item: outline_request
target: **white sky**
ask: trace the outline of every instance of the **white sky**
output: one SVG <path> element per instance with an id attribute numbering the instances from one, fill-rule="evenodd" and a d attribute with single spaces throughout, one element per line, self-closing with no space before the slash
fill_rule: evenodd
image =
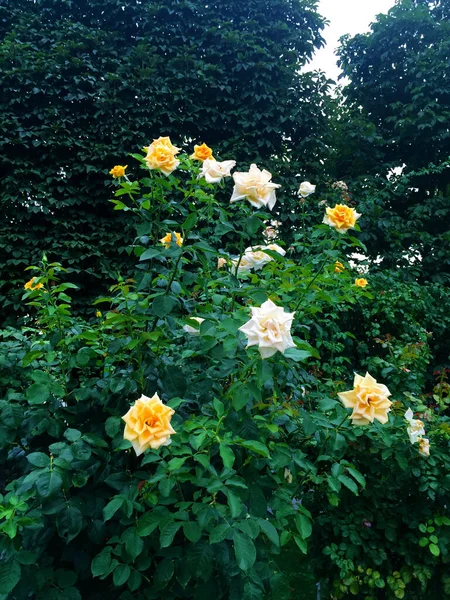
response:
<path id="1" fill-rule="evenodd" d="M 314 70 L 319 69 L 325 71 L 328 76 L 336 81 L 340 71 L 336 63 L 335 49 L 339 46 L 339 38 L 346 33 L 353 35 L 368 32 L 370 23 L 374 21 L 377 14 L 386 12 L 395 4 L 395 0 L 319 0 L 318 12 L 330 22 L 322 33 L 327 45 L 316 53 L 311 63 L 306 66 L 305 70 Z"/>

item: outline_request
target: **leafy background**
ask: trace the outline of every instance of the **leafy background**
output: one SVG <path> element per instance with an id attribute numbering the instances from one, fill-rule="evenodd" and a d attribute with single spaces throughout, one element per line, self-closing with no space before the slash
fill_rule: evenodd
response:
<path id="1" fill-rule="evenodd" d="M 157 598 L 199 597 L 256 598 L 272 593 L 278 599 L 301 596 L 308 579 L 312 598 L 319 579 L 324 597 L 435 599 L 449 596 L 446 495 L 450 484 L 448 450 L 450 269 L 449 0 L 401 0 L 365 34 L 343 39 L 339 57 L 349 85 L 334 91 L 323 74 L 299 71 L 320 45 L 323 20 L 314 1 L 301 0 L 201 2 L 5 0 L 0 4 L 1 204 L 4 217 L 0 237 L 2 344 L 1 357 L 2 561 L 0 565 L 0 590 L 14 598 L 59 598 L 136 597 L 146 589 L 145 573 L 158 577 Z M 237 254 L 241 238 L 258 243 L 264 215 L 227 211 L 230 184 L 213 192 L 189 180 L 188 171 L 168 190 L 158 183 L 158 199 L 166 195 L 163 214 L 112 210 L 111 166 L 128 163 L 131 178 L 141 179 L 140 165 L 130 156 L 162 134 L 189 152 L 194 143 L 206 141 L 220 159 L 236 159 L 240 171 L 253 162 L 270 170 L 281 187 L 272 217 L 281 221 L 288 263 L 276 259 L 244 283 L 246 292 L 231 306 L 239 285 L 214 269 L 217 254 Z M 241 488 L 228 470 L 232 455 L 222 446 L 204 446 L 212 466 L 184 461 L 186 446 L 201 450 L 195 427 L 155 463 L 139 464 L 122 445 L 120 417 L 141 391 L 152 393 L 156 385 L 166 401 L 179 397 L 186 401 L 177 416 L 182 423 L 197 413 L 216 431 L 221 405 L 212 403 L 212 391 L 226 407 L 230 448 L 239 469 L 246 463 L 245 486 L 258 474 L 266 501 L 274 494 L 281 507 L 274 531 L 261 523 L 261 494 Z M 306 295 L 298 333 L 308 360 L 250 370 L 253 396 L 227 397 L 229 374 L 241 370 L 246 354 L 235 344 L 236 323 L 244 323 L 246 303 L 260 304 L 269 293 L 289 303 L 299 286 L 303 291 L 326 257 L 328 266 Z M 346 426 L 336 431 L 343 415 L 335 406 L 335 391 L 347 388 L 354 372 L 366 369 L 387 383 L 395 396 L 392 428 L 359 436 Z M 344 200 L 363 214 L 357 235 L 334 252 L 320 223 L 325 207 L 343 199 L 332 183 L 344 179 L 350 191 Z M 190 497 L 195 486 L 209 494 L 228 485 L 231 491 L 215 513 L 186 521 L 177 495 L 157 478 L 169 467 L 175 487 Z M 176 224 L 188 230 L 193 251 L 181 260 L 184 278 L 175 278 L 167 291 L 172 300 L 158 300 L 170 280 L 177 249 L 139 261 L 155 239 Z M 428 416 L 432 433 L 432 458 L 425 462 L 404 442 L 403 403 Z M 22 297 L 27 265 L 41 265 L 43 252 L 47 257 L 47 287 L 55 304 Z M 204 549 L 222 511 L 230 511 L 234 535 L 216 542 L 214 556 Z M 188 315 L 199 310 L 210 315 L 199 340 L 187 340 L 180 332 Z M 299 493 L 283 477 L 289 467 L 313 523 L 282 512 Z M 295 191 L 304 178 L 317 184 L 317 193 L 301 205 Z M 153 493 L 168 513 L 156 523 L 141 515 L 155 506 Z M 352 283 L 357 273 L 369 277 L 370 288 L 356 295 Z M 268 458 L 243 445 L 242 440 L 259 440 L 271 453 Z M 272 435 L 289 419 L 294 423 L 288 443 Z M 297 538 L 277 547 L 277 537 L 292 526 Z M 331 265 L 338 257 L 347 269 L 338 279 Z M 231 569 L 237 582 L 231 592 L 223 575 Z M 253 404 L 266 421 L 254 422 Z M 197 468 L 204 479 L 187 483 Z M 190 583 L 180 564 L 190 563 Z M 245 557 L 233 555 L 236 539 Z M 235 324 L 220 321 L 228 310 Z M 240 507 L 256 522 L 248 526 Z M 274 376 L 281 383 L 273 401 Z M 186 185 L 197 194 L 192 205 Z M 110 301 L 93 305 L 100 295 Z"/>

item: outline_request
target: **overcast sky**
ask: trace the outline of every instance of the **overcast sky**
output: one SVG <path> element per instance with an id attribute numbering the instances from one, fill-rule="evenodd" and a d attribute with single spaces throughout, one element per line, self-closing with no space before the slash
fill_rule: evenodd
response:
<path id="1" fill-rule="evenodd" d="M 339 44 L 338 39 L 345 34 L 352 34 L 363 33 L 369 30 L 369 24 L 375 20 L 375 16 L 379 13 L 385 13 L 395 4 L 395 0 L 319 0 L 319 13 L 329 21 L 329 25 L 325 28 L 322 34 L 326 42 L 326 47 L 316 52 L 312 62 L 307 66 L 307 70 L 321 69 L 331 78 L 336 80 L 340 72 L 336 64 L 336 57 L 333 53 Z"/>

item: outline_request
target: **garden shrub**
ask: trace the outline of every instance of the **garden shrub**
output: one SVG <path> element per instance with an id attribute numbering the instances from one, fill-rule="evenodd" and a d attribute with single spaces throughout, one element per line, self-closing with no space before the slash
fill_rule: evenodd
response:
<path id="1" fill-rule="evenodd" d="M 394 317 L 389 359 L 383 349 L 388 331 L 375 328 L 373 306 L 384 311 L 383 323 L 390 322 L 393 309 L 379 288 L 388 284 L 352 268 L 347 256 L 363 246 L 350 229 L 359 230 L 355 208 L 327 206 L 325 222 L 292 232 L 292 244 L 285 248 L 269 210 L 281 192 L 266 170 L 235 171 L 233 195 L 228 177 L 232 164 L 216 164 L 203 146 L 191 156 L 180 154 L 167 137 L 158 139 L 132 165 L 112 168 L 116 188 L 112 202 L 126 224 L 129 213 L 139 222 L 129 250 L 137 263 L 135 277 L 120 279 L 95 302 L 95 317 L 88 320 L 71 313 L 71 284 L 64 266 L 45 257 L 30 269 L 23 300 L 29 314 L 26 328 L 3 330 L 0 360 L 1 401 L 0 454 L 2 462 L 0 598 L 68 600 L 104 598 L 165 600 L 217 598 L 241 600 L 295 598 L 282 556 L 309 556 L 317 576 L 329 581 L 332 598 L 422 598 L 431 593 L 450 595 L 446 567 L 449 557 L 450 426 L 444 395 L 445 377 L 440 378 L 440 403 L 425 396 L 427 353 L 425 337 L 416 360 L 405 357 L 399 349 L 427 335 L 412 313 L 403 330 Z M 300 215 L 312 200 L 312 185 L 299 196 Z M 409 408 L 425 422 L 405 417 Z"/>

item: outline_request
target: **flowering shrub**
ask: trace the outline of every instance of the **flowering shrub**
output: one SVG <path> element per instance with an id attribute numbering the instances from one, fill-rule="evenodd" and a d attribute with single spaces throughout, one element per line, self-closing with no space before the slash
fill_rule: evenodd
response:
<path id="1" fill-rule="evenodd" d="M 24 300 L 33 316 L 23 332 L 6 331 L 0 373 L 4 386 L 0 440 L 3 464 L 0 585 L 2 597 L 72 600 L 108 597 L 120 599 L 293 599 L 284 555 L 309 556 L 317 576 L 328 580 L 333 598 L 420 598 L 433 586 L 448 594 L 445 566 L 449 559 L 450 521 L 445 497 L 450 487 L 449 419 L 444 410 L 430 411 L 422 390 L 410 389 L 406 370 L 399 379 L 376 354 L 368 359 L 342 352 L 358 337 L 346 329 L 347 320 L 374 302 L 372 285 L 357 284 L 346 256 L 363 245 L 347 231 L 357 229 L 359 214 L 351 207 L 337 205 L 312 232 L 314 244 L 305 243 L 305 231 L 293 232 L 294 242 L 286 249 L 269 211 L 284 194 L 269 172 L 253 164 L 248 171 L 234 172 L 234 190 L 227 184 L 235 161 L 217 161 L 204 143 L 189 157 L 163 136 L 135 156 L 140 168 L 113 167 L 114 209 L 138 218 L 137 235 L 130 248 L 138 263 L 135 279 L 121 280 L 96 302 L 91 321 L 71 317 L 69 284 L 63 266 L 46 260 L 30 268 L 35 277 L 25 285 Z M 316 187 L 305 181 L 299 189 L 303 204 Z M 421 435 L 417 413 L 426 414 L 426 436 Z M 367 361 L 374 360 L 369 373 L 363 375 Z M 355 330 L 373 325 L 359 320 Z"/>

